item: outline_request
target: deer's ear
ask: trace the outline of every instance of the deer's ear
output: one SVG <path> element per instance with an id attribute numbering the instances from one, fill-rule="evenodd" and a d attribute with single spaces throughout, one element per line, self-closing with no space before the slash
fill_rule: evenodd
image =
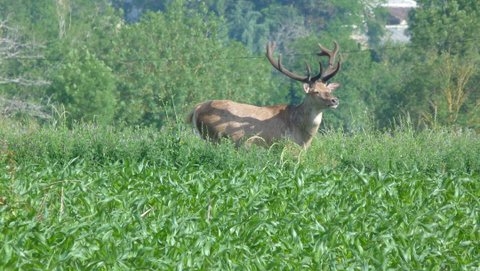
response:
<path id="1" fill-rule="evenodd" d="M 326 86 L 332 91 L 332 92 L 337 89 L 340 85 L 339 83 L 331 83 Z"/>
<path id="2" fill-rule="evenodd" d="M 305 93 L 309 93 L 311 88 L 310 89 L 310 85 L 308 83 L 304 83 L 303 86 L 304 91 Z"/>

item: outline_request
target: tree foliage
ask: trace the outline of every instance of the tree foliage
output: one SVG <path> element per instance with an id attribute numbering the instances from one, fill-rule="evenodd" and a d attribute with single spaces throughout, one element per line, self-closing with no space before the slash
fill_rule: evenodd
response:
<path id="1" fill-rule="evenodd" d="M 79 120 L 132 125 L 150 125 L 160 127 L 170 120 L 181 120 L 196 103 L 209 99 L 230 99 L 262 105 L 288 102 L 299 103 L 303 96 L 300 83 L 290 80 L 272 68 L 264 56 L 266 41 L 275 41 L 277 45 L 275 55 L 282 55 L 283 63 L 296 73 L 305 73 L 305 62 L 318 69 L 317 42 L 331 48 L 335 39 L 341 46 L 342 71 L 332 80 L 342 84 L 336 94 L 341 100 L 341 106 L 325 115 L 326 126 L 355 130 L 371 127 L 388 127 L 397 118 L 407 116 L 420 125 L 452 125 L 478 128 L 480 121 L 480 95 L 477 87 L 480 82 L 480 75 L 477 71 L 480 58 L 475 34 L 480 25 L 479 4 L 474 1 L 458 0 L 452 1 L 418 0 L 418 8 L 409 16 L 411 43 L 407 45 L 387 43 L 382 40 L 386 18 L 385 9 L 370 1 L 338 0 L 317 1 L 309 0 L 213 1 L 170 0 L 166 1 L 134 0 L 68 1 L 0 0 L 0 22 L 7 22 L 15 31 L 17 40 L 34 59 L 25 57 L 1 58 L 0 79 L 18 79 L 0 85 L 0 94 L 6 98 L 19 97 L 38 103 L 64 106 L 72 121 Z M 367 34 L 369 49 L 363 50 L 351 36 L 358 31 Z M 34 79 L 49 83 L 36 85 L 21 84 Z M 12 32 L 1 31 L 2 40 Z M 0 52 L 6 48 L 2 42 Z"/>
<path id="2" fill-rule="evenodd" d="M 478 52 L 478 35 L 476 35 L 480 26 L 480 5 L 479 1 L 459 0 L 446 1 L 440 0 L 420 0 L 416 3 L 420 6 L 411 13 L 411 18 L 410 31 L 412 38 L 412 43 L 416 46 L 424 49 L 429 48 L 434 48 L 439 52 L 448 52 L 454 54 L 467 54 L 473 51 Z"/>
<path id="3" fill-rule="evenodd" d="M 125 26 L 121 29 L 109 58 L 119 79 L 117 88 L 120 102 L 117 116 L 119 120 L 129 123 L 140 123 L 154 125 L 162 125 L 165 120 L 183 114 L 192 106 L 202 100 L 217 98 L 236 98 L 245 102 L 266 103 L 268 95 L 269 81 L 269 70 L 265 63 L 253 57 L 239 43 L 226 41 L 219 30 L 220 20 L 216 19 L 206 10 L 199 12 L 184 8 L 181 1 L 177 1 L 166 12 L 146 14 L 139 23 Z"/>
<path id="4" fill-rule="evenodd" d="M 420 64 L 412 68 L 418 72 L 410 81 L 420 101 L 415 106 L 420 120 L 429 125 L 453 125 L 480 128 L 480 91 L 478 87 L 480 76 L 477 68 L 480 63 L 480 51 L 477 46 L 478 40 L 476 33 L 480 25 L 480 4 L 476 1 L 455 0 L 451 1 L 430 1 L 422 0 L 418 2 L 419 7 L 411 15 L 411 21 L 410 32 L 412 36 L 412 49 L 418 54 L 414 61 Z"/>
<path id="5" fill-rule="evenodd" d="M 98 123 L 105 124 L 111 123 L 114 117 L 116 101 L 115 92 L 115 78 L 110 68 L 101 60 L 100 60 L 87 49 L 72 49 L 65 57 L 62 63 L 52 71 L 52 82 L 46 93 L 51 96 L 52 102 L 64 105 L 67 115 L 69 121 L 75 120 L 94 121 Z"/>
<path id="6" fill-rule="evenodd" d="M 5 20 L 6 21 L 0 21 L 0 85 L 10 85 L 10 87 L 5 88 L 5 91 L 12 93 L 26 86 L 34 86 L 36 87 L 48 84 L 48 81 L 39 76 L 33 75 L 29 73 L 32 63 L 43 58 L 43 44 L 29 41 L 25 41 L 25 34 Z"/>

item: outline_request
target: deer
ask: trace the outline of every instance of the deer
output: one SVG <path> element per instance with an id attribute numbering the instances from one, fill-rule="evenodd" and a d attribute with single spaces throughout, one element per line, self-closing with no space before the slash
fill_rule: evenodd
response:
<path id="1" fill-rule="evenodd" d="M 323 111 L 330 108 L 335 109 L 339 104 L 339 99 L 332 94 L 341 85 L 337 83 L 329 83 L 329 80 L 335 76 L 341 67 L 341 58 L 335 63 L 339 47 L 338 43 L 334 40 L 334 47 L 331 51 L 319 44 L 320 52 L 316 55 L 328 57 L 328 68 L 323 71 L 322 62 L 319 60 L 320 72 L 312 77 L 310 64 L 306 64 L 307 75 L 299 75 L 286 69 L 282 63 L 281 54 L 276 61 L 272 55 L 276 46 L 274 42 L 268 42 L 266 48 L 266 57 L 273 67 L 281 73 L 289 78 L 303 83 L 303 88 L 305 95 L 303 102 L 298 105 L 284 104 L 269 106 L 259 106 L 226 100 L 210 100 L 196 105 L 187 118 L 187 122 L 191 123 L 198 134 L 204 139 L 219 143 L 222 138 L 230 138 L 238 146 L 243 143 L 270 146 L 281 140 L 289 140 L 294 142 L 305 149 L 309 148 L 313 139 L 318 132 L 322 119 Z"/>

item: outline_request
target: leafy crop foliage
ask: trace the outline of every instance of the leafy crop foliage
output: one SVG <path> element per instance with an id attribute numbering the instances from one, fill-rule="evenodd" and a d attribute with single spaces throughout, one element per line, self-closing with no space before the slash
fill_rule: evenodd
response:
<path id="1" fill-rule="evenodd" d="M 466 131 L 427 130 L 415 133 L 407 124 L 388 132 L 360 132 L 353 134 L 330 131 L 316 137 L 311 149 L 305 152 L 288 142 L 282 142 L 269 149 L 251 147 L 237 149 L 227 141 L 219 146 L 204 142 L 182 125 L 166 126 L 162 131 L 146 128 L 111 128 L 87 124 L 74 124 L 71 130 L 62 125 L 38 126 L 19 125 L 2 119 L 0 133 L 0 270 L 67 269 L 232 270 L 282 269 L 341 270 L 354 269 L 399 270 L 474 270 L 479 267 L 479 195 L 480 143 L 477 135 Z"/>

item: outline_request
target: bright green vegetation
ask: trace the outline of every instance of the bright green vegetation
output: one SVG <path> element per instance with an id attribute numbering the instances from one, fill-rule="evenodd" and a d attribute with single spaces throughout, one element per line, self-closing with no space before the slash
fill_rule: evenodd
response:
<path id="1" fill-rule="evenodd" d="M 200 140 L 184 127 L 165 128 L 162 132 L 154 129 L 112 129 L 80 124 L 69 130 L 62 127 L 47 126 L 40 128 L 2 123 L 0 132 L 0 270 L 144 270 L 367 270 L 475 270 L 480 267 L 480 232 L 479 228 L 480 196 L 480 139 L 475 133 L 428 130 L 414 133 L 408 127 L 387 133 L 364 132 L 346 135 L 340 132 L 328 132 L 317 137 L 311 149 L 303 152 L 289 143 L 281 143 L 269 149 L 236 149 L 227 142 L 216 147 Z"/>

